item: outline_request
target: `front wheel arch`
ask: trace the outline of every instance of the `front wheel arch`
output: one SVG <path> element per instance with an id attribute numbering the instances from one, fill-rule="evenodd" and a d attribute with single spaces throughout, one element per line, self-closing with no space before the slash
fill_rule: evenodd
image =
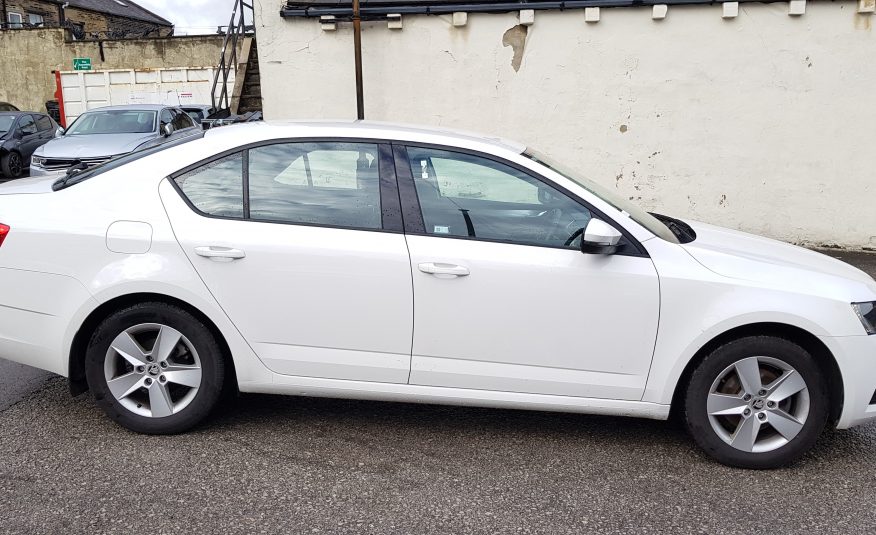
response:
<path id="1" fill-rule="evenodd" d="M 779 323 L 756 323 L 736 327 L 713 338 L 698 350 L 685 367 L 675 387 L 671 404 L 671 416 L 676 419 L 684 405 L 684 394 L 694 371 L 704 358 L 719 347 L 735 340 L 752 336 L 771 336 L 784 339 L 797 344 L 812 355 L 827 378 L 829 393 L 829 422 L 833 427 L 838 422 L 842 412 L 844 397 L 844 387 L 841 373 L 835 358 L 827 346 L 813 334 L 796 326 Z"/>
<path id="2" fill-rule="evenodd" d="M 86 353 L 89 341 L 96 328 L 108 317 L 118 311 L 131 306 L 148 302 L 156 302 L 175 306 L 193 315 L 209 329 L 222 349 L 224 363 L 226 368 L 224 388 L 226 392 L 237 392 L 238 388 L 236 372 L 228 343 L 220 330 L 208 316 L 193 306 L 179 299 L 162 294 L 144 293 L 135 293 L 116 297 L 100 305 L 87 316 L 73 338 L 69 355 L 68 372 L 70 392 L 75 397 L 90 390 L 86 379 L 85 365 Z"/>

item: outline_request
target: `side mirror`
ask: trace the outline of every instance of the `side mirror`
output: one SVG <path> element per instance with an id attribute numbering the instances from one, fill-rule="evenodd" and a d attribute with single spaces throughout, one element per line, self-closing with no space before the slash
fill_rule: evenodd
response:
<path id="1" fill-rule="evenodd" d="M 612 254 L 616 252 L 619 243 L 622 238 L 622 234 L 612 226 L 597 218 L 593 218 L 588 223 L 583 232 L 583 236 L 581 242 L 581 249 L 583 253 L 590 254 Z"/>
<path id="2" fill-rule="evenodd" d="M 165 124 L 162 130 L 163 135 L 166 137 L 170 137 L 175 132 L 174 128 L 172 124 Z"/>
<path id="3" fill-rule="evenodd" d="M 65 132 L 66 132 L 64 128 L 59 126 L 55 133 L 55 137 L 60 137 L 64 136 Z"/>

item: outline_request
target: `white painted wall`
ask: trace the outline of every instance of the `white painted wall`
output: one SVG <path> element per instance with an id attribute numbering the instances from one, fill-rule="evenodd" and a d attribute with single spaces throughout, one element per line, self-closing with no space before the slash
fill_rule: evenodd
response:
<path id="1" fill-rule="evenodd" d="M 364 23 L 363 40 L 366 119 L 440 125 L 499 134 L 539 148 L 653 210 L 807 244 L 832 244 L 847 247 L 876 247 L 876 33 L 873 28 L 876 16 L 857 13 L 857 1 L 819 2 L 810 2 L 803 17 L 788 16 L 788 3 L 740 5 L 738 19 L 722 19 L 722 6 L 670 7 L 666 20 L 652 21 L 650 8 L 603 9 L 599 23 L 585 23 L 583 10 L 536 13 L 534 25 L 529 27 L 520 70 L 512 69 L 513 48 L 503 46 L 503 34 L 518 23 L 517 14 L 470 14 L 465 27 L 452 27 L 451 16 L 405 16 L 403 30 L 388 30 L 385 23 Z M 323 32 L 317 20 L 281 19 L 277 0 L 255 0 L 265 114 L 270 119 L 355 118 L 355 91 L 351 24 L 339 24 L 336 32 Z"/>

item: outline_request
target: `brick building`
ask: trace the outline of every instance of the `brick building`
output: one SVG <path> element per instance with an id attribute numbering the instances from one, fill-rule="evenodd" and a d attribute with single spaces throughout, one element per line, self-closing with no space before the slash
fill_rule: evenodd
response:
<path id="1" fill-rule="evenodd" d="M 174 28 L 172 23 L 129 0 L 0 0 L 0 14 L 3 24 L 0 29 L 17 29 L 39 27 L 61 27 L 68 28 L 75 39 L 146 37 L 161 37 L 173 35 Z"/>

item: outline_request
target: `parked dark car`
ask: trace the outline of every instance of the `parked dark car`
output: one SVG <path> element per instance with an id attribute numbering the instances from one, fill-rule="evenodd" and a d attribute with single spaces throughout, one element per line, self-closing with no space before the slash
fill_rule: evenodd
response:
<path id="1" fill-rule="evenodd" d="M 15 112 L 20 111 L 18 108 L 8 103 L 4 102 L 0 102 L 0 112 Z"/>
<path id="2" fill-rule="evenodd" d="M 58 126 L 49 116 L 43 114 L 24 112 L 0 112 L 0 174 L 6 178 L 18 178 L 29 168 L 31 157 L 35 150 L 53 139 Z"/>

